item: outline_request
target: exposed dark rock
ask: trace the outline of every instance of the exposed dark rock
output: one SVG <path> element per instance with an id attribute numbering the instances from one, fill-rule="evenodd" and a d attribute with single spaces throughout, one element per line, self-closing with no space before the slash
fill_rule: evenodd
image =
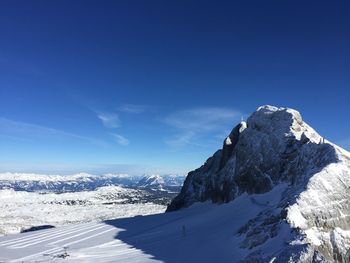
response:
<path id="1" fill-rule="evenodd" d="M 56 227 L 52 225 L 41 225 L 39 226 L 34 226 L 27 229 L 25 229 L 21 230 L 21 233 L 23 233 L 35 231 L 47 229 L 54 228 Z"/>

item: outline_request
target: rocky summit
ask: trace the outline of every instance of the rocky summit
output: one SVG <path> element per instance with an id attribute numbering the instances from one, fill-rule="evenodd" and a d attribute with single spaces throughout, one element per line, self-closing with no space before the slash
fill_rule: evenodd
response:
<path id="1" fill-rule="evenodd" d="M 275 187 L 284 187 L 280 200 L 275 203 L 260 203 L 252 197 L 252 202 L 263 207 L 262 211 L 253 218 L 247 218 L 247 222 L 232 234 L 240 237 L 240 248 L 247 249 L 249 253 L 239 262 L 350 262 L 350 153 L 326 140 L 307 124 L 303 120 L 299 112 L 289 108 L 281 108 L 270 106 L 261 106 L 246 121 L 238 124 L 224 140 L 223 146 L 199 168 L 189 173 L 180 194 L 169 205 L 167 211 L 173 211 L 188 207 L 197 202 L 211 201 L 218 204 L 232 202 L 245 193 L 252 196 L 272 191 Z M 271 246 L 273 239 L 283 240 L 278 246 Z"/>

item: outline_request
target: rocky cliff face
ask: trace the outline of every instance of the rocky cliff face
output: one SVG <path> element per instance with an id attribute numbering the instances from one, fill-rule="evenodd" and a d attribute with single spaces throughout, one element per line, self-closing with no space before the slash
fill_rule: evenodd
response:
<path id="1" fill-rule="evenodd" d="M 272 206 L 266 204 L 266 209 L 255 218 L 250 219 L 244 227 L 236 234 L 242 236 L 241 247 L 253 251 L 246 256 L 244 262 L 348 262 L 347 252 L 350 248 L 350 154 L 344 150 L 329 142 L 322 137 L 303 121 L 301 115 L 293 109 L 268 106 L 263 106 L 251 115 L 246 122 L 242 122 L 236 126 L 224 141 L 223 148 L 210 157 L 203 166 L 189 173 L 180 194 L 170 204 L 167 211 L 172 211 L 187 207 L 196 202 L 211 201 L 217 203 L 233 201 L 240 195 L 244 193 L 253 194 L 268 192 L 277 185 L 286 184 L 286 188 L 279 203 Z M 283 234 L 287 237 L 284 246 L 275 251 L 273 247 L 268 254 L 262 252 L 270 239 Z"/>

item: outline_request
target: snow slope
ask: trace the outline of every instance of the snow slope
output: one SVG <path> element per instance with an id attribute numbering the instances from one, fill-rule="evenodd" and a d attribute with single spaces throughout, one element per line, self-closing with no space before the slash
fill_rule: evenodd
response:
<path id="1" fill-rule="evenodd" d="M 140 190 L 128 189 L 116 186 L 108 186 L 99 188 L 94 191 L 71 192 L 58 194 L 54 193 L 43 193 L 16 191 L 12 189 L 4 190 L 0 190 L 0 235 L 3 234 L 17 233 L 35 226 L 49 225 L 58 226 L 82 222 L 94 222 L 114 218 L 128 217 L 136 215 L 143 215 L 163 212 L 165 209 L 165 204 L 155 203 L 157 197 L 147 192 Z"/>
<path id="2" fill-rule="evenodd" d="M 251 195 L 243 194 L 233 202 L 221 205 L 206 203 L 195 204 L 190 208 L 171 213 L 112 220 L 99 223 L 80 224 L 10 236 L 0 238 L 0 261 L 11 262 L 128 262 L 222 262 L 236 262 L 253 251 L 239 247 L 243 237 L 238 234 L 239 230 L 249 219 L 254 217 L 266 208 L 267 204 L 273 206 L 279 202 L 282 193 L 288 185 L 281 184 L 268 193 Z M 283 226 L 286 230 L 269 242 L 269 246 L 278 247 L 288 240 L 290 230 L 285 223 Z M 68 247 L 66 252 L 70 255 L 65 259 L 59 258 L 64 252 L 64 247 Z"/>

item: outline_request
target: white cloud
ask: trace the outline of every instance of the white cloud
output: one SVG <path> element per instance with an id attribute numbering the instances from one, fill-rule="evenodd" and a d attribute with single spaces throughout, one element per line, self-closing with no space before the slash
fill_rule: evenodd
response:
<path id="1" fill-rule="evenodd" d="M 108 128 L 116 128 L 120 127 L 121 123 L 119 117 L 119 115 L 115 113 L 111 113 L 101 112 L 99 113 L 97 113 L 97 117 L 101 120 L 104 126 Z"/>
<path id="2" fill-rule="evenodd" d="M 111 134 L 114 138 L 117 143 L 121 145 L 125 146 L 129 145 L 129 140 L 123 136 L 122 135 L 113 133 L 114 134 Z"/>
<path id="3" fill-rule="evenodd" d="M 164 142 L 170 146 L 175 147 L 182 147 L 186 145 L 191 144 L 191 140 L 193 139 L 194 134 L 191 132 L 187 133 L 179 134 L 170 138 L 164 140 Z"/>
<path id="4" fill-rule="evenodd" d="M 121 126 L 121 121 L 118 112 L 120 112 L 132 114 L 138 114 L 142 113 L 147 110 L 151 107 L 146 105 L 128 104 L 124 104 L 122 105 L 116 109 L 117 112 L 106 112 L 102 111 L 93 110 L 97 115 L 98 119 L 100 119 L 103 125 L 108 128 L 117 128 Z"/>
<path id="5" fill-rule="evenodd" d="M 150 107 L 146 105 L 128 104 L 122 104 L 118 109 L 118 111 L 124 112 L 126 113 L 139 114 L 144 112 L 150 108 Z"/>
<path id="6" fill-rule="evenodd" d="M 211 107 L 202 107 L 198 108 L 188 109 L 175 112 L 169 115 L 164 119 L 164 123 L 174 128 L 176 132 L 173 137 L 165 139 L 165 143 L 169 145 L 179 147 L 189 145 L 203 146 L 203 144 L 198 138 L 209 137 L 215 138 L 215 134 L 220 133 L 228 129 L 232 128 L 242 115 L 239 111 L 227 108 Z"/>
<path id="7" fill-rule="evenodd" d="M 242 114 L 238 111 L 234 110 L 225 108 L 211 107 L 201 107 L 203 108 L 198 108 L 179 111 L 171 114 L 165 119 L 165 123 L 169 125 L 182 130 L 199 131 L 207 131 L 220 129 L 228 124 L 235 122 Z"/>
<path id="8" fill-rule="evenodd" d="M 1 136 L 10 138 L 17 139 L 24 141 L 33 141 L 33 139 L 37 140 L 48 139 L 68 138 L 81 140 L 98 145 L 106 146 L 104 142 L 100 140 L 60 130 L 53 128 L 38 125 L 34 124 L 16 121 L 5 118 L 0 117 L 0 134 Z"/>

